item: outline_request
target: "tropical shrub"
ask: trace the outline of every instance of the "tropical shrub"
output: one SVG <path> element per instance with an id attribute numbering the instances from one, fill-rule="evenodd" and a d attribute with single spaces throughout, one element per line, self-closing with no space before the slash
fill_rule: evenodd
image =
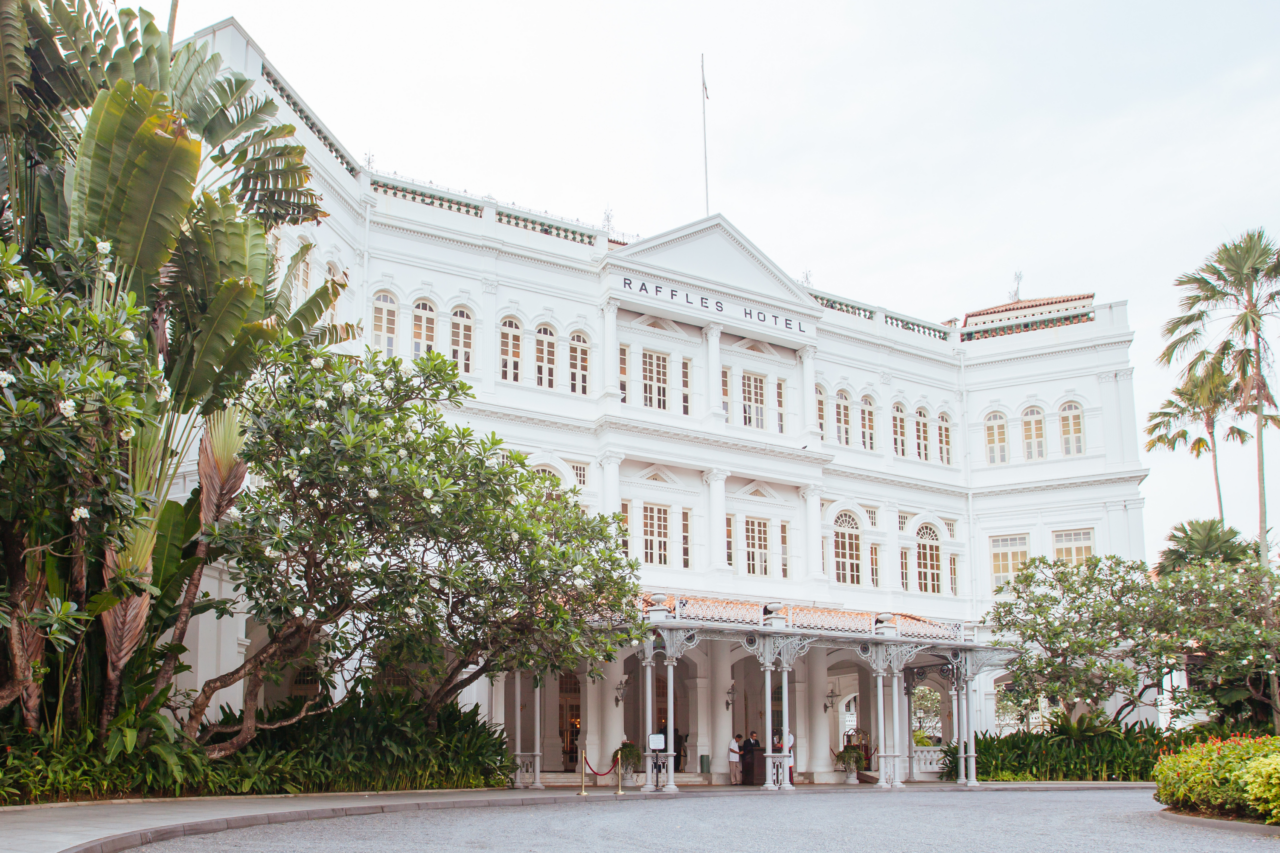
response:
<path id="1" fill-rule="evenodd" d="M 1165 732 L 1148 723 L 1131 724 L 1126 726 L 1100 725 L 1095 722 L 1056 727 L 1046 732 L 1019 731 L 999 736 L 984 733 L 976 736 L 976 767 L 979 780 L 1008 781 L 1148 781 L 1162 755 L 1205 736 L 1194 731 Z M 957 751 L 953 744 L 943 749 L 941 779 L 957 779 Z"/>
<path id="2" fill-rule="evenodd" d="M 503 786 L 515 768 L 508 757 L 504 732 L 480 720 L 476 708 L 461 712 L 455 703 L 441 709 L 432 724 L 418 704 L 401 694 L 362 694 L 349 699 L 329 715 L 309 718 L 296 726 L 266 732 L 249 747 L 225 759 L 210 760 L 199 746 L 183 739 L 171 744 L 156 740 L 144 747 L 137 744 L 109 759 L 96 745 L 92 727 L 57 740 L 49 730 L 29 730 L 17 725 L 0 728 L 0 805 L 153 796 L 303 793 L 333 791 L 374 791 Z"/>
<path id="3" fill-rule="evenodd" d="M 861 747 L 853 744 L 847 744 L 835 757 L 835 762 L 847 772 L 857 772 L 863 769 L 864 756 Z"/>
<path id="4" fill-rule="evenodd" d="M 1238 775 L 1239 780 L 1245 789 L 1251 809 L 1264 818 L 1270 824 L 1280 823 L 1280 754 L 1276 754 L 1250 760 Z"/>
<path id="5" fill-rule="evenodd" d="M 1166 805 L 1203 812 L 1225 814 L 1252 814 L 1253 810 L 1243 771 L 1250 762 L 1256 759 L 1280 754 L 1280 737 L 1271 736 L 1255 737 L 1239 735 L 1226 739 L 1213 738 L 1205 742 L 1186 746 L 1179 752 L 1161 757 L 1153 775 L 1157 784 L 1156 800 Z M 1268 783 L 1263 769 L 1255 782 L 1263 796 Z M 1269 784 L 1274 789 L 1275 781 Z"/>
<path id="6" fill-rule="evenodd" d="M 630 772 L 643 765 L 643 754 L 638 746 L 633 741 L 624 741 L 613 753 L 612 760 L 619 762 L 624 772 Z"/>

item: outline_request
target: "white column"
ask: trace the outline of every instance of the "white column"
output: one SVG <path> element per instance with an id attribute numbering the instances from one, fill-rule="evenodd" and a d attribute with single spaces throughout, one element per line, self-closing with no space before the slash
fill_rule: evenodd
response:
<path id="1" fill-rule="evenodd" d="M 729 410 L 727 414 L 727 424 L 731 426 L 741 426 L 743 419 L 742 403 L 743 399 L 742 389 L 743 371 L 740 366 L 730 366 L 729 394 Z"/>
<path id="2" fill-rule="evenodd" d="M 541 710 L 542 686 L 534 686 L 534 740 L 535 744 L 534 761 L 534 778 L 531 787 L 535 789 L 540 789 L 544 787 L 541 782 L 542 751 L 541 746 L 542 720 Z"/>
<path id="3" fill-rule="evenodd" d="M 902 692 L 902 675 L 901 670 L 896 670 L 891 677 L 893 728 L 893 747 L 894 751 L 893 766 L 893 787 L 904 787 L 901 780 L 902 746 L 902 728 L 901 707 L 900 696 Z"/>
<path id="4" fill-rule="evenodd" d="M 807 688 L 808 680 L 808 663 L 806 658 L 799 658 L 793 666 L 793 676 L 791 684 L 793 697 L 790 701 L 794 712 L 795 742 L 793 753 L 793 765 L 796 773 L 810 771 L 809 717 L 807 707 L 809 697 Z"/>
<path id="5" fill-rule="evenodd" d="M 906 742 L 907 748 L 907 781 L 916 781 L 915 776 L 914 754 L 915 748 L 913 705 L 913 690 L 906 688 L 906 726 L 907 738 Z"/>
<path id="6" fill-rule="evenodd" d="M 595 764 L 596 769 L 602 772 L 611 763 L 613 751 L 617 750 L 625 738 L 624 727 L 625 713 L 622 704 L 618 699 L 616 690 L 617 686 L 624 678 L 624 661 L 603 662 L 601 667 L 603 676 L 600 692 L 600 764 Z"/>
<path id="7" fill-rule="evenodd" d="M 789 708 L 790 704 L 789 693 L 789 679 L 790 667 L 783 663 L 781 667 L 782 689 L 781 693 L 782 699 L 782 745 L 783 753 L 781 782 L 779 787 L 783 790 L 795 790 L 790 780 L 789 759 L 790 752 L 788 746 L 791 734 Z"/>
<path id="8" fill-rule="evenodd" d="M 488 722 L 495 727 L 502 728 L 510 741 L 510 734 L 506 729 L 505 701 L 506 697 L 506 673 L 499 673 L 494 676 L 490 685 L 490 696 Z"/>
<path id="9" fill-rule="evenodd" d="M 523 716 L 521 702 L 522 672 L 517 669 L 514 673 L 514 697 L 515 737 L 513 751 L 518 764 L 517 779 L 516 787 L 525 787 L 527 783 L 524 777 L 522 756 L 523 744 Z"/>
<path id="10" fill-rule="evenodd" d="M 675 666 L 678 661 L 667 656 L 665 661 L 667 673 L 666 685 L 667 689 L 667 720 L 666 733 L 667 779 L 663 789 L 664 793 L 675 793 L 679 790 L 674 781 L 674 774 L 676 746 L 674 738 L 675 702 Z"/>
<path id="11" fill-rule="evenodd" d="M 973 703 L 970 693 L 972 686 L 972 679 L 965 684 L 964 692 L 966 721 L 965 725 L 968 742 L 968 780 L 967 785 L 971 787 L 979 785 L 976 769 L 976 736 L 974 723 L 972 715 Z"/>
<path id="12" fill-rule="evenodd" d="M 709 564 L 713 569 L 728 570 L 725 553 L 725 529 L 726 517 L 725 494 L 725 482 L 730 472 L 725 469 L 712 469 L 704 472 L 703 479 L 709 489 L 709 512 L 708 525 Z"/>
<path id="13" fill-rule="evenodd" d="M 799 489 L 799 494 L 805 501 L 805 556 L 808 578 L 818 578 L 822 576 L 822 533 L 821 510 L 821 488 L 815 485 L 809 485 Z"/>
<path id="14" fill-rule="evenodd" d="M 498 331 L 500 319 L 497 315 L 497 301 L 498 281 L 486 278 L 482 283 L 483 295 L 482 306 L 483 316 L 474 318 L 473 363 L 473 370 L 480 373 L 479 384 L 484 394 L 492 395 L 495 390 Z"/>
<path id="15" fill-rule="evenodd" d="M 878 752 L 878 780 L 875 787 L 882 788 L 890 787 L 887 777 L 885 765 L 885 759 L 887 748 L 885 737 L 884 712 L 884 693 L 883 686 L 884 672 L 881 668 L 875 671 L 876 689 Z"/>
<path id="16" fill-rule="evenodd" d="M 690 729 L 687 743 L 694 747 L 687 750 L 686 772 L 700 772 L 700 755 L 711 755 L 711 715 L 710 678 L 705 676 L 687 678 L 685 682 L 687 694 L 692 698 L 690 705 L 695 714 L 690 714 Z"/>
<path id="17" fill-rule="evenodd" d="M 602 471 L 602 487 L 601 491 L 602 505 L 602 511 L 607 514 L 614 514 L 619 512 L 621 508 L 621 500 L 619 482 L 620 463 L 626 457 L 623 453 L 613 450 L 608 450 L 600 455 L 599 460 Z"/>
<path id="18" fill-rule="evenodd" d="M 814 390 L 816 385 L 816 372 L 815 361 L 817 352 L 816 347 L 809 345 L 797 350 L 801 360 L 802 372 L 802 385 L 800 392 L 802 403 L 804 432 L 816 434 L 818 429 L 817 418 L 817 403 Z"/>
<path id="19" fill-rule="evenodd" d="M 967 712 L 967 693 L 964 683 L 963 678 L 958 676 L 956 680 L 956 689 L 958 712 L 956 719 L 957 729 L 957 785 L 963 785 L 967 784 L 967 747 L 968 743 L 967 732 L 968 717 Z"/>
<path id="20" fill-rule="evenodd" d="M 732 706 L 728 705 L 728 692 L 732 684 L 731 646 L 727 641 L 707 640 L 711 674 L 710 702 L 712 774 L 729 774 L 728 744 L 734 733 L 732 729 Z"/>
<path id="21" fill-rule="evenodd" d="M 618 354 L 617 313 L 619 305 L 617 301 L 610 299 L 602 307 L 603 324 L 602 345 L 602 357 L 599 363 L 603 378 L 601 385 L 606 395 L 615 400 L 619 397 L 618 372 Z"/>
<path id="22" fill-rule="evenodd" d="M 654 661 L 651 656 L 647 656 L 641 663 L 645 674 L 645 728 L 640 741 L 645 758 L 645 783 L 642 788 L 642 792 L 654 792 L 656 788 L 653 772 L 653 757 L 648 746 L 649 736 L 653 731 L 653 673 Z"/>
<path id="23" fill-rule="evenodd" d="M 810 723 L 808 732 L 809 748 L 808 770 L 815 774 L 814 782 L 820 781 L 816 774 L 834 772 L 834 766 L 831 756 L 831 727 L 828 714 L 840 714 L 840 708 L 824 709 L 828 687 L 828 670 L 827 651 L 822 648 L 811 648 L 806 656 L 808 682 Z M 859 725 L 865 728 L 865 722 L 860 720 Z"/>
<path id="24" fill-rule="evenodd" d="M 703 329 L 707 377 L 707 418 L 714 424 L 723 424 L 725 419 L 721 403 L 721 367 L 720 338 L 723 326 L 716 324 L 711 324 Z"/>
<path id="25" fill-rule="evenodd" d="M 580 717 L 581 724 L 578 742 L 579 754 L 577 760 L 581 760 L 582 750 L 593 767 L 602 771 L 602 697 L 607 692 L 611 692 L 602 681 L 588 678 L 584 671 L 579 677 L 581 697 Z M 588 777 L 594 785 L 597 779 L 588 771 Z M 603 760 L 603 765 L 607 768 L 608 762 Z"/>
<path id="26" fill-rule="evenodd" d="M 762 787 L 765 790 L 777 790 L 777 786 L 773 784 L 772 777 L 772 702 L 772 674 L 773 666 L 771 664 L 762 666 L 764 681 L 764 690 L 763 705 L 765 725 L 764 725 L 766 781 Z"/>

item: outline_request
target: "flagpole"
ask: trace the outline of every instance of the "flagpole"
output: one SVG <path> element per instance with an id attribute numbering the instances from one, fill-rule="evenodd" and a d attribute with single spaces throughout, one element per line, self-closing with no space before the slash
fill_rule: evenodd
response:
<path id="1" fill-rule="evenodd" d="M 706 215 L 709 216 L 709 186 L 707 144 L 706 111 L 706 103 L 709 98 L 705 77 L 705 53 L 702 56 L 702 89 L 704 97 L 702 101 L 703 124 L 704 136 L 704 184 Z"/>

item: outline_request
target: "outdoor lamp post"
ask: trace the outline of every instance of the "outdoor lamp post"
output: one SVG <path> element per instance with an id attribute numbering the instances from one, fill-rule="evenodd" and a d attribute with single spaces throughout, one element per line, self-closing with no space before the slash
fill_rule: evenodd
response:
<path id="1" fill-rule="evenodd" d="M 725 702 L 726 710 L 730 710 L 735 702 L 736 694 L 736 688 L 732 683 L 731 686 L 726 692 L 727 697 Z"/>
<path id="2" fill-rule="evenodd" d="M 625 676 L 615 687 L 615 707 L 619 706 L 624 699 L 628 689 L 628 685 Z"/>

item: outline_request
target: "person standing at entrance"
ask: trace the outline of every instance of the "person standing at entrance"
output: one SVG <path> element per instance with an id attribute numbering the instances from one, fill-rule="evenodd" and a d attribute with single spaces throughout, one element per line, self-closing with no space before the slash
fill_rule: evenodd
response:
<path id="1" fill-rule="evenodd" d="M 786 734 L 786 759 L 788 770 L 788 781 L 794 786 L 794 752 L 795 736 L 789 730 Z"/>
<path id="2" fill-rule="evenodd" d="M 741 745 L 742 739 L 742 734 L 736 734 L 729 744 L 729 772 L 731 785 L 742 785 Z"/>

